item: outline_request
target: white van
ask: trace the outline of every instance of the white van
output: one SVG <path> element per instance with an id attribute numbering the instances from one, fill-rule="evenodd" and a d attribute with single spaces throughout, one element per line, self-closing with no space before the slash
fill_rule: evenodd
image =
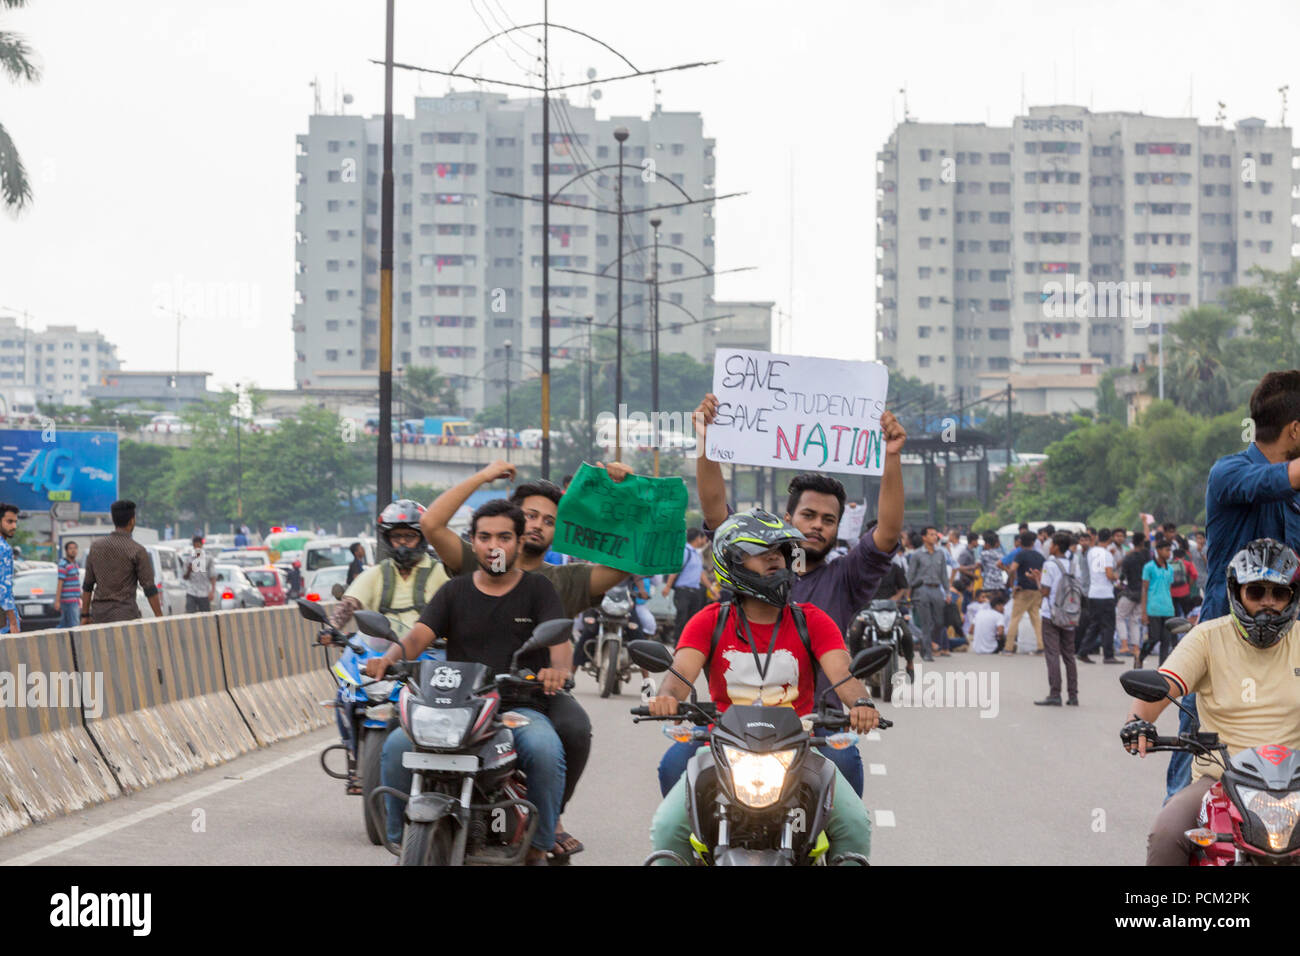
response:
<path id="1" fill-rule="evenodd" d="M 1040 521 L 1038 522 L 1027 522 L 1029 530 L 1036 534 L 1042 528 L 1049 524 L 1053 525 L 1058 532 L 1066 532 L 1077 535 L 1086 530 L 1085 523 L 1066 521 Z M 1016 546 L 1015 540 L 1019 527 L 1019 522 L 1000 527 L 997 532 L 1002 549 L 1005 554 L 1009 554 Z"/>
<path id="2" fill-rule="evenodd" d="M 301 560 L 302 564 L 301 570 L 305 579 L 308 574 L 326 566 L 351 564 L 353 557 L 350 551 L 352 545 L 359 542 L 364 546 L 366 566 L 370 566 L 376 563 L 375 540 L 359 537 L 326 537 L 313 539 L 304 543 Z"/>

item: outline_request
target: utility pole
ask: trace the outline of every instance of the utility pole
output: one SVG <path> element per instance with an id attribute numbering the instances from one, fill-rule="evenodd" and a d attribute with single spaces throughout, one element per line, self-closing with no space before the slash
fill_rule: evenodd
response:
<path id="1" fill-rule="evenodd" d="M 511 390 L 510 361 L 512 344 L 510 340 L 504 341 L 505 357 L 506 414 L 506 438 L 505 443 L 506 449 L 505 460 L 509 461 L 513 435 L 511 427 Z"/>
<path id="2" fill-rule="evenodd" d="M 1013 446 L 1012 429 L 1012 388 L 1008 381 L 1006 392 L 1007 407 L 1006 444 L 1007 459 L 1006 466 L 1009 470 L 1012 465 L 1012 450 Z"/>
<path id="3" fill-rule="evenodd" d="M 622 392 L 623 280 L 623 245 L 624 225 L 623 176 L 624 145 L 630 132 L 624 127 L 618 127 L 613 134 L 618 143 L 617 216 L 617 276 L 616 283 L 617 309 L 615 405 L 616 409 L 616 439 L 615 460 L 621 463 L 621 430 L 623 409 Z"/>
<path id="4" fill-rule="evenodd" d="M 659 395 L 659 228 L 662 222 L 661 218 L 654 218 L 649 221 L 653 229 L 654 245 L 652 264 L 652 282 L 653 288 L 651 344 L 652 386 L 652 413 L 654 417 L 654 424 L 651 431 L 653 447 L 653 463 L 654 477 L 660 477 L 659 413 L 660 409 Z"/>
<path id="5" fill-rule="evenodd" d="M 386 0 L 386 28 L 384 72 L 385 104 L 383 127 L 383 165 L 381 195 L 381 224 L 379 382 L 379 426 L 375 509 L 377 514 L 392 498 L 392 331 L 394 200 L 393 157 L 393 75 L 395 0 Z"/>
<path id="6" fill-rule="evenodd" d="M 541 478 L 550 479 L 550 321 L 549 298 L 550 245 L 549 224 L 550 203 L 543 204 L 542 316 L 541 399 Z M 551 151 L 549 125 L 549 0 L 544 0 L 543 7 L 543 118 L 543 162 L 542 166 L 543 198 L 550 199 L 549 173 Z M 507 360 L 507 391 L 509 388 L 509 366 Z M 509 346 L 507 341 L 507 358 Z"/>

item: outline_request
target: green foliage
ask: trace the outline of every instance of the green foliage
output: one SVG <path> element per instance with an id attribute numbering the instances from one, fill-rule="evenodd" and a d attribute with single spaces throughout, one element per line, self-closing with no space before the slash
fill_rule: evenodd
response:
<path id="1" fill-rule="evenodd" d="M 1024 453 L 1043 453 L 1049 445 L 1062 439 L 1071 432 L 1090 423 L 1090 419 L 1080 415 L 1053 414 L 1047 415 L 1030 415 L 1013 411 L 1011 423 L 1016 451 Z M 1006 434 L 1006 415 L 991 414 L 984 418 L 978 429 L 1001 439 Z"/>

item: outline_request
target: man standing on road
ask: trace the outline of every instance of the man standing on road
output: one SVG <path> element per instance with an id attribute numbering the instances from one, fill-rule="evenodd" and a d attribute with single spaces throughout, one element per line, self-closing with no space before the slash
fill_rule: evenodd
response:
<path id="1" fill-rule="evenodd" d="M 1017 651 L 1019 626 L 1025 614 L 1029 615 L 1038 645 L 1037 652 L 1042 653 L 1043 646 L 1041 616 L 1042 594 L 1037 581 L 1029 572 L 1041 572 L 1046 559 L 1034 548 L 1036 539 L 1033 532 L 1026 530 L 1021 535 L 1019 540 L 1020 548 L 1010 556 L 1009 575 L 1014 583 L 1011 617 L 1007 629 L 1007 653 L 1014 655 Z"/>
<path id="2" fill-rule="evenodd" d="M 1041 571 L 1028 571 L 1031 578 L 1040 582 L 1040 591 L 1049 608 L 1049 614 L 1042 622 L 1042 628 L 1050 695 L 1034 704 L 1048 706 L 1061 706 L 1061 685 L 1060 660 L 1064 658 L 1068 698 L 1066 702 L 1069 706 L 1078 706 L 1077 664 L 1074 652 L 1076 626 L 1069 626 L 1069 620 L 1056 620 L 1052 612 L 1057 602 L 1052 599 L 1052 590 L 1066 587 L 1066 578 L 1075 574 L 1069 535 L 1062 532 L 1053 535 L 1045 564 Z"/>
<path id="3" fill-rule="evenodd" d="M 350 586 L 357 577 L 362 574 L 365 568 L 364 560 L 365 554 L 364 546 L 359 542 L 354 542 L 349 549 L 353 559 L 349 564 L 346 581 L 346 586 Z"/>
<path id="4" fill-rule="evenodd" d="M 6 622 L 0 633 L 17 634 L 21 629 L 13 594 L 14 563 L 13 550 L 9 540 L 16 534 L 17 529 L 19 508 L 14 504 L 0 504 L 0 608 L 5 612 Z"/>
<path id="5" fill-rule="evenodd" d="M 132 500 L 118 500 L 109 507 L 115 531 L 94 541 L 87 554 L 82 602 L 82 623 L 105 623 L 137 620 L 141 616 L 134 597 L 137 587 L 143 591 L 156 618 L 163 616 L 150 557 L 146 549 L 132 538 L 137 506 Z"/>
<path id="6" fill-rule="evenodd" d="M 1200 621 L 1209 621 L 1230 613 L 1225 576 L 1231 559 L 1255 539 L 1272 538 L 1296 550 L 1300 550 L 1300 370 L 1275 371 L 1265 375 L 1250 398 L 1250 415 L 1254 428 L 1254 441 L 1244 451 L 1223 457 L 1212 466 L 1207 480 L 1205 533 L 1195 536 L 1204 543 L 1205 570 Z M 1167 783 L 1170 796 L 1191 781 L 1191 756 L 1175 752 L 1171 760 Z M 1197 729 L 1191 719 L 1180 713 L 1180 734 Z M 1183 699 L 1195 711 L 1195 694 Z"/>
<path id="7" fill-rule="evenodd" d="M 80 622 L 81 585 L 80 570 L 77 562 L 78 544 L 74 541 L 68 541 L 64 548 L 65 553 L 58 563 L 58 586 L 56 599 L 60 610 L 59 628 L 70 628 L 78 626 Z"/>
<path id="8" fill-rule="evenodd" d="M 684 550 L 682 567 L 678 573 L 670 575 L 662 590 L 664 596 L 672 593 L 676 612 L 672 635 L 667 643 L 671 643 L 680 636 L 685 625 L 707 602 L 702 578 L 703 566 L 701 555 L 708 538 L 701 529 L 692 526 L 687 533 L 687 542 Z"/>
<path id="9" fill-rule="evenodd" d="M 182 575 L 186 590 L 186 603 L 185 614 L 211 612 L 211 601 L 214 594 L 217 572 L 213 556 L 203 550 L 204 537 L 196 534 L 192 538 L 192 548 L 185 558 L 185 569 Z"/>
<path id="10" fill-rule="evenodd" d="M 1118 578 L 1113 555 L 1107 548 L 1099 545 L 1090 548 L 1086 554 L 1089 582 L 1087 594 L 1089 627 L 1080 633 L 1078 660 L 1088 663 L 1095 662 L 1088 656 L 1100 646 L 1105 663 L 1116 664 L 1122 663 L 1115 655 L 1114 643 L 1116 606 L 1115 585 Z M 1102 529 L 1099 538 L 1104 540 L 1112 535 L 1109 529 Z"/>
<path id="11" fill-rule="evenodd" d="M 908 557 L 908 579 L 912 594 L 913 608 L 918 620 L 922 640 L 921 645 L 922 661 L 931 662 L 936 651 L 940 656 L 950 656 L 946 634 L 945 607 L 948 573 L 945 555 L 938 547 L 939 531 L 932 526 L 926 526 L 922 531 L 923 546 Z"/>

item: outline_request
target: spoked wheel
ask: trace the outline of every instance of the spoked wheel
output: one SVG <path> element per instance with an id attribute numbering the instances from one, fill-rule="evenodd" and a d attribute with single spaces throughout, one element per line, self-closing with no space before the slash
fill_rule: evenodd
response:
<path id="1" fill-rule="evenodd" d="M 450 866 L 454 841 L 453 821 L 449 818 L 444 817 L 433 823 L 408 823 L 405 828 L 400 859 L 400 866 Z"/>

